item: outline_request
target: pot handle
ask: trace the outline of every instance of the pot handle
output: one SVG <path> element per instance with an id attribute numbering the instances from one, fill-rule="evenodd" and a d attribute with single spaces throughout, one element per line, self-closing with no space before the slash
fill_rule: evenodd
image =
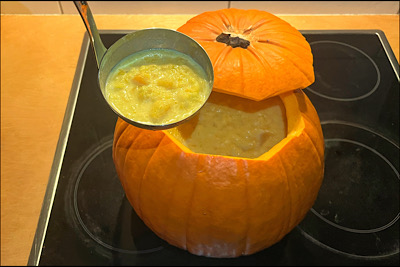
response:
<path id="1" fill-rule="evenodd" d="M 73 1 L 85 25 L 90 38 L 91 43 L 94 49 L 98 69 L 100 67 L 100 63 L 103 57 L 107 50 L 102 41 L 99 34 L 92 14 L 87 2 L 85 1 Z"/>

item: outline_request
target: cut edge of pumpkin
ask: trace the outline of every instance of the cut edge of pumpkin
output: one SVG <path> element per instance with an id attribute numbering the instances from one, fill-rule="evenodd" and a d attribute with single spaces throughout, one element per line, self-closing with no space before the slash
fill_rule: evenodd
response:
<path id="1" fill-rule="evenodd" d="M 291 92 L 287 92 L 279 95 L 284 105 L 286 113 L 285 114 L 286 117 L 287 133 L 286 137 L 284 138 L 278 143 L 265 153 L 254 159 L 256 160 L 266 160 L 270 158 L 277 153 L 289 143 L 293 138 L 297 137 L 304 131 L 305 125 L 302 114 L 299 108 L 297 99 L 292 90 Z"/>
<path id="2" fill-rule="evenodd" d="M 285 110 L 285 116 L 287 131 L 286 135 L 280 142 L 275 145 L 270 149 L 263 154 L 255 158 L 238 157 L 223 155 L 214 155 L 221 157 L 235 159 L 260 160 L 265 160 L 270 158 L 284 147 L 294 138 L 300 135 L 304 129 L 305 125 L 302 115 L 298 105 L 297 99 L 292 90 L 291 92 L 287 92 L 280 95 L 279 96 L 284 106 Z M 207 155 L 211 154 L 201 153 L 195 152 L 191 150 L 166 130 L 163 130 L 164 134 L 168 136 L 169 139 L 181 149 L 183 153 L 188 154 Z"/>

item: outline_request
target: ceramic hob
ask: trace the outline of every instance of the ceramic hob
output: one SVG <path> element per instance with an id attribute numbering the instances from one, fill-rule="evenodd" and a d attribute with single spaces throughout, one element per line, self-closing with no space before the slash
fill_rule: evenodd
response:
<path id="1" fill-rule="evenodd" d="M 140 220 L 127 200 L 115 170 L 112 158 L 112 140 L 117 117 L 105 102 L 97 85 L 97 65 L 89 39 L 85 33 L 73 86 L 71 91 L 42 209 L 28 264 L 30 265 L 242 265 L 399 265 L 399 65 L 383 32 L 378 30 L 352 31 L 301 31 L 310 44 L 314 58 L 315 82 L 304 90 L 319 114 L 325 141 L 325 176 L 315 203 L 302 222 L 278 243 L 253 255 L 229 259 L 219 259 L 197 256 L 170 245 L 158 237 Z M 128 32 L 118 31 L 100 31 L 103 42 L 108 47 Z"/>

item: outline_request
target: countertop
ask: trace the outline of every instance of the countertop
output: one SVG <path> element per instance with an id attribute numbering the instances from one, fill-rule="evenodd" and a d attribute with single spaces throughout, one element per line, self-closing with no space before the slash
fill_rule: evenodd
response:
<path id="1" fill-rule="evenodd" d="M 86 30 L 79 15 L 1 15 L 1 265 L 26 265 L 35 233 L 59 135 L 84 35 Z M 379 29 L 384 32 L 398 61 L 399 59 L 399 15 L 283 15 L 275 14 L 300 30 L 321 29 Z M 96 15 L 95 19 L 99 29 L 116 30 L 127 30 L 155 27 L 176 29 L 195 15 Z"/>

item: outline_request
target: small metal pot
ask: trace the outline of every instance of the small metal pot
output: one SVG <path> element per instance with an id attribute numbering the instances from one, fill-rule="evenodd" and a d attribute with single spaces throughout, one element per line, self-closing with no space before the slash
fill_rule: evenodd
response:
<path id="1" fill-rule="evenodd" d="M 78 10 L 83 20 L 90 38 L 96 57 L 98 69 L 98 84 L 104 98 L 107 102 L 112 110 L 121 118 L 132 125 L 145 129 L 158 130 L 166 129 L 174 127 L 186 121 L 197 113 L 201 108 L 186 118 L 180 121 L 168 124 L 157 125 L 151 124 L 146 124 L 134 121 L 121 114 L 108 103 L 105 93 L 105 87 L 108 75 L 112 70 L 120 61 L 136 52 L 151 49 L 171 49 L 185 54 L 189 56 L 199 64 L 205 71 L 210 88 L 210 95 L 214 80 L 214 75 L 212 63 L 205 50 L 195 40 L 188 36 L 175 30 L 159 28 L 151 28 L 134 31 L 124 36 L 118 40 L 107 49 L 102 42 L 89 7 L 86 1 L 73 1 Z"/>

